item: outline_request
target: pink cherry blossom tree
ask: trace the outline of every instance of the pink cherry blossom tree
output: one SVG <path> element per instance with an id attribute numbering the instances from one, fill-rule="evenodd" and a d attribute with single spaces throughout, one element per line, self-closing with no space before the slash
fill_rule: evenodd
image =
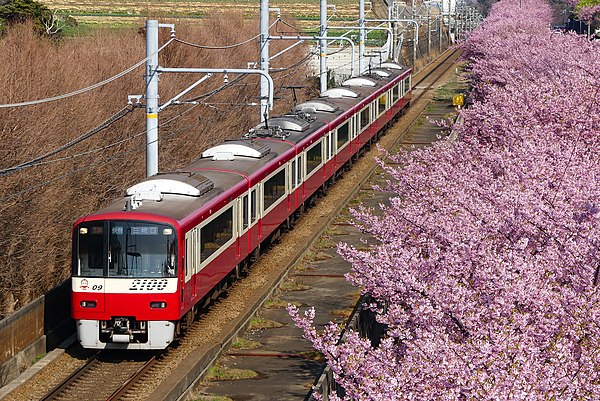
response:
<path id="1" fill-rule="evenodd" d="M 383 167 L 390 177 L 386 189 L 396 195 L 378 212 L 361 207 L 354 211 L 354 223 L 369 236 L 372 250 L 362 251 L 341 243 L 338 252 L 354 266 L 347 279 L 378 301 L 371 306 L 388 331 L 378 348 L 352 332 L 339 344 L 340 327 L 330 324 L 319 333 L 314 326 L 314 309 L 302 313 L 292 306 L 289 311 L 316 349 L 324 353 L 338 381 L 346 391 L 347 400 L 600 400 L 600 216 L 600 45 L 571 34 L 550 32 L 551 11 L 541 0 L 505 1 L 494 4 L 488 17 L 463 46 L 474 88 L 474 105 L 462 112 L 464 123 L 454 127 L 457 141 L 441 141 L 427 148 L 389 156 L 396 164 Z"/>

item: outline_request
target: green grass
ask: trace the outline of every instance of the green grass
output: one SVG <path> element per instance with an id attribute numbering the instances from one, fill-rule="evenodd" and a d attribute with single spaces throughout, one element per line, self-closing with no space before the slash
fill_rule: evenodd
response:
<path id="1" fill-rule="evenodd" d="M 193 400 L 196 401 L 234 401 L 234 400 L 230 398 L 225 396 L 209 395 L 193 395 Z"/>
<path id="2" fill-rule="evenodd" d="M 292 280 L 289 280 L 285 282 L 279 287 L 280 290 L 285 292 L 292 291 L 302 291 L 311 288 L 307 286 Z"/>
<path id="3" fill-rule="evenodd" d="M 258 373 L 254 371 L 246 369 L 230 368 L 218 364 L 212 367 L 211 367 L 206 377 L 206 380 L 219 381 L 224 381 L 241 380 L 252 379 L 258 377 Z"/>
<path id="4" fill-rule="evenodd" d="M 452 97 L 459 94 L 467 92 L 468 88 L 468 84 L 466 82 L 458 81 L 453 81 L 448 83 L 437 89 L 432 100 L 440 102 L 447 102 L 452 103 Z"/>
<path id="5" fill-rule="evenodd" d="M 325 362 L 326 360 L 324 356 L 321 352 L 314 350 L 310 350 L 312 351 L 308 351 L 300 352 L 299 354 L 302 358 L 315 361 L 321 362 Z"/>
<path id="6" fill-rule="evenodd" d="M 284 325 L 285 324 L 279 322 L 263 318 L 258 317 L 254 317 L 251 321 L 248 329 L 249 331 L 254 330 L 258 330 L 283 327 Z"/>
<path id="7" fill-rule="evenodd" d="M 265 304 L 265 308 L 270 309 L 285 309 L 290 304 L 295 305 L 293 306 L 299 307 L 303 305 L 299 302 L 292 302 L 284 300 L 278 299 L 270 299 L 272 300 L 268 300 Z"/>
<path id="8" fill-rule="evenodd" d="M 44 354 L 40 354 L 35 357 L 31 362 L 32 365 L 36 364 L 39 361 L 44 357 L 46 356 L 46 353 L 42 353 Z"/>
<path id="9" fill-rule="evenodd" d="M 335 309 L 331 311 L 330 310 L 330 315 L 334 316 L 335 317 L 339 317 L 345 320 L 349 318 L 351 315 L 354 309 L 352 308 L 347 308 L 345 309 Z"/>
<path id="10" fill-rule="evenodd" d="M 261 343 L 256 341 L 243 338 L 238 339 L 232 343 L 231 347 L 234 349 L 241 350 L 248 350 L 257 349 L 261 347 L 262 345 Z"/>
<path id="11" fill-rule="evenodd" d="M 323 235 L 317 239 L 314 244 L 313 247 L 317 250 L 327 249 L 335 247 L 337 243 L 333 241 L 331 237 L 327 235 Z"/>

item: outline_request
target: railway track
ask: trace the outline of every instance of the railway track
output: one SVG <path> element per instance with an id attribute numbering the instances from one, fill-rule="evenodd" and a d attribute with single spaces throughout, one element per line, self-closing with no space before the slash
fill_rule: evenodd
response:
<path id="1" fill-rule="evenodd" d="M 127 393 L 133 383 L 150 369 L 156 363 L 157 353 L 119 353 L 112 351 L 104 351 L 97 353 L 88 359 L 86 363 L 61 383 L 46 394 L 41 400 L 45 401 L 64 400 L 62 401 L 77 400 L 98 401 L 122 399 Z"/>
<path id="2" fill-rule="evenodd" d="M 373 160 L 375 155 L 368 153 L 360 160 L 368 166 L 361 168 L 358 164 L 335 185 L 343 184 L 341 190 L 336 192 L 343 194 L 338 198 L 329 199 L 332 193 L 328 194 L 321 205 L 316 206 L 311 212 L 317 213 L 319 222 L 312 230 L 312 234 L 302 239 L 292 239 L 287 237 L 294 237 L 298 228 L 303 231 L 304 227 L 298 227 L 284 238 L 280 244 L 270 251 L 268 258 L 277 258 L 272 253 L 278 249 L 285 249 L 287 240 L 295 244 L 293 255 L 289 255 L 282 260 L 277 261 L 285 266 L 279 280 L 271 286 L 269 290 L 262 295 L 262 302 L 256 305 L 248 316 L 248 321 L 263 304 L 283 282 L 296 263 L 309 249 L 312 243 L 320 237 L 327 227 L 354 196 L 367 182 L 378 165 Z M 420 72 L 414 82 L 414 92 L 411 106 L 402 118 L 402 122 L 389 128 L 389 133 L 382 137 L 379 143 L 386 149 L 390 150 L 395 149 L 402 145 L 406 132 L 419 118 L 429 103 L 430 98 L 434 95 L 432 90 L 443 76 L 453 67 L 460 56 L 459 51 L 453 50 L 448 52 L 436 62 L 431 63 Z M 148 399 L 184 400 L 192 391 L 194 384 L 190 385 L 182 394 L 176 385 L 170 388 L 169 377 Z M 227 348 L 232 339 L 236 338 L 247 325 L 247 321 L 239 324 L 239 329 L 230 331 L 223 340 L 221 347 L 221 352 Z M 209 362 L 205 360 L 199 362 L 205 365 L 196 368 L 196 384 L 202 376 L 215 362 L 221 353 L 215 353 Z M 190 375 L 184 379 L 189 382 L 194 379 Z M 352 174 L 357 167 L 361 171 L 354 175 Z M 340 181 L 347 181 L 346 186 Z"/>

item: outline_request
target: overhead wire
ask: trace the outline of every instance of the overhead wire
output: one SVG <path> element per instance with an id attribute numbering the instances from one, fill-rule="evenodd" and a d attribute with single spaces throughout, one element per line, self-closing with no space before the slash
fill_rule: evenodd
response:
<path id="1" fill-rule="evenodd" d="M 130 154 L 134 153 L 159 140 L 157 139 L 147 144 L 145 143 L 129 150 L 88 165 L 74 171 L 36 185 L 13 194 L 2 197 L 0 201 L 11 199 L 41 188 L 78 173 L 106 163 L 118 157 L 124 157 Z M 103 151 L 118 145 L 132 140 L 146 134 L 145 130 L 129 137 L 93 150 L 48 161 L 27 162 L 31 165 L 26 167 L 33 167 L 67 160 Z M 171 123 L 175 120 L 187 114 L 197 107 L 200 106 L 212 107 L 218 110 L 223 110 L 206 103 L 199 103 L 193 105 L 181 113 L 160 124 L 159 127 L 164 127 Z M 235 85 L 237 79 L 212 91 L 198 97 L 199 98 L 209 98 L 226 88 Z M 190 124 L 171 133 L 160 139 L 163 140 L 170 138 L 187 129 L 197 124 Z M 246 77 L 240 75 L 240 79 Z M 0 171 L 0 176 L 9 174 L 2 174 Z M 36 159 L 42 159 L 42 157 Z"/>
<path id="2" fill-rule="evenodd" d="M 175 38 L 172 38 L 168 41 L 155 52 L 132 66 L 121 72 L 107 79 L 84 88 L 64 94 L 38 100 L 15 103 L 7 104 L 0 104 L 0 108 L 5 108 L 20 107 L 41 104 L 63 99 L 75 96 L 95 89 L 110 83 L 120 78 L 136 69 L 143 64 L 150 58 L 158 53 L 175 40 Z"/>
<path id="3" fill-rule="evenodd" d="M 40 166 L 71 159 L 83 156 L 110 148 L 133 139 L 145 133 L 144 131 L 133 136 L 93 150 L 48 161 L 42 161 L 63 151 L 74 146 L 95 135 L 133 111 L 134 108 L 128 105 L 91 130 L 56 149 L 43 155 L 26 162 L 7 168 L 0 170 L 0 178 L 27 168 Z M 208 98 L 224 89 L 237 83 L 243 76 L 241 75 L 232 81 L 218 88 L 189 101 L 194 101 L 204 98 Z M 162 126 L 168 124 L 175 119 L 185 115 L 183 113 L 160 125 Z M 194 108 L 192 107 L 186 112 Z"/>
<path id="4" fill-rule="evenodd" d="M 133 107 L 129 105 L 123 108 L 96 127 L 63 145 L 58 148 L 43 155 L 26 162 L 7 168 L 0 170 L 0 178 L 24 169 L 30 167 L 32 167 L 43 160 L 47 158 L 55 155 L 80 143 L 92 137 L 133 111 Z"/>
<path id="5" fill-rule="evenodd" d="M 102 151 L 134 139 L 145 134 L 145 130 L 129 137 L 93 150 L 79 153 L 48 161 L 44 160 L 78 144 L 100 132 L 133 111 L 132 107 L 126 106 L 98 126 L 55 150 L 24 163 L 15 166 L 0 170 L 0 177 L 28 168 L 62 161 Z M 234 48 L 250 42 L 260 36 L 260 34 L 234 45 L 222 46 L 208 46 L 196 44 L 175 38 L 169 40 L 154 53 L 120 73 L 100 82 L 70 93 L 33 101 L 8 104 L 1 104 L 0 108 L 17 107 L 40 104 L 63 99 L 87 92 L 112 82 L 129 73 L 144 63 L 151 57 L 162 50 L 174 41 L 194 47 L 208 49 L 225 49 Z M 0 198 L 0 200 L 10 199 L 46 186 L 90 168 L 103 164 L 118 157 L 123 157 L 148 145 L 144 144 L 129 151 L 114 155 L 102 160 L 39 184 L 19 192 Z M 212 91 L 191 100 L 196 101 L 200 99 L 208 98 L 230 86 L 236 85 L 245 76 L 241 75 L 232 81 Z M 208 103 L 203 102 L 194 105 L 184 112 L 164 123 L 160 126 L 166 125 L 200 105 L 220 110 Z M 275 72 L 282 72 L 296 68 L 313 55 L 309 54 L 300 61 Z M 162 139 L 171 137 L 182 131 L 179 130 Z M 268 27 L 273 27 L 281 19 L 279 18 Z"/>
<path id="6" fill-rule="evenodd" d="M 210 50 L 225 50 L 235 48 L 246 44 L 260 37 L 261 35 L 260 33 L 248 39 L 238 43 L 230 45 L 220 46 L 211 46 L 198 44 L 186 41 L 174 37 L 174 41 L 183 44 L 193 47 Z M 269 29 L 276 25 L 280 18 L 277 18 L 275 22 L 272 23 L 269 27 Z"/>
<path id="7" fill-rule="evenodd" d="M 52 156 L 49 154 L 45 155 L 20 165 L 5 169 L 0 171 L 0 177 L 5 176 L 10 174 L 4 174 L 5 170 L 10 170 L 14 169 L 21 170 L 26 168 L 52 164 L 58 162 L 69 160 L 99 152 L 104 151 L 113 147 L 132 140 L 138 137 L 146 134 L 146 130 L 134 134 L 128 137 L 106 145 L 90 150 L 46 161 L 41 161 L 42 159 Z M 184 111 L 162 123 L 159 123 L 159 128 L 163 128 L 177 119 L 183 116 L 201 104 L 195 104 Z M 54 151 L 50 152 L 55 154 L 59 152 Z M 23 168 L 17 168 L 21 166 Z"/>
<path id="8" fill-rule="evenodd" d="M 144 148 L 149 144 L 156 143 L 158 139 L 132 148 L 126 151 L 115 154 L 98 161 L 91 163 L 79 168 L 41 183 L 14 193 L 0 197 L 0 202 L 20 197 L 25 194 L 47 186 L 64 179 L 93 168 L 107 163 L 115 159 L 124 157 L 130 154 L 132 154 Z M 146 132 L 144 131 L 122 141 L 130 140 L 145 134 Z M 194 108 L 198 105 L 194 105 L 184 112 L 182 115 L 189 111 L 189 110 Z M 182 117 L 180 115 L 175 118 Z"/>
<path id="9" fill-rule="evenodd" d="M 134 134 L 128 137 L 106 145 L 90 150 L 46 161 L 42 161 L 31 163 L 28 167 L 35 167 L 45 165 L 49 165 L 55 163 L 73 159 L 104 151 L 124 143 L 135 139 L 141 136 L 146 134 L 146 130 Z M 199 105 L 194 105 L 181 113 L 175 116 L 164 122 L 159 124 L 159 128 L 163 127 L 169 124 L 173 121 L 183 116 L 189 112 L 193 109 Z"/>

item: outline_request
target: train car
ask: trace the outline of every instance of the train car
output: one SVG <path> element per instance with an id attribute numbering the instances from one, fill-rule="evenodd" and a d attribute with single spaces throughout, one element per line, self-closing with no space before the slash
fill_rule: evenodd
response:
<path id="1" fill-rule="evenodd" d="M 153 176 L 127 189 L 123 197 L 100 211 L 79 219 L 73 227 L 72 316 L 76 321 L 78 338 L 83 348 L 164 349 L 190 324 L 199 308 L 258 256 L 262 246 L 290 225 L 313 200 L 321 192 L 371 144 L 382 130 L 409 105 L 411 94 L 411 70 L 394 63 L 385 63 L 365 76 L 348 79 L 341 86 L 327 90 L 319 97 L 294 106 L 290 113 L 269 119 L 239 139 L 222 143 L 203 152 L 201 157 L 182 170 Z"/>

